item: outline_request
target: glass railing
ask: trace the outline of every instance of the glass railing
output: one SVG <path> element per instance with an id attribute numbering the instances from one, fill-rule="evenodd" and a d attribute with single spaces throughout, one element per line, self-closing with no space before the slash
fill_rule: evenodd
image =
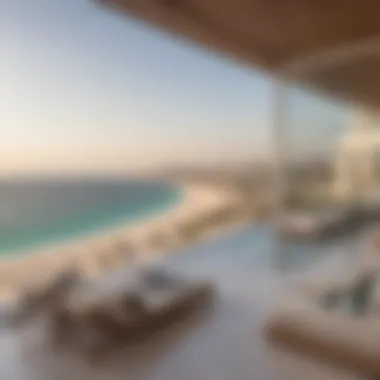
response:
<path id="1" fill-rule="evenodd" d="M 279 232 L 281 244 L 279 254 L 283 256 L 283 261 L 291 261 L 295 251 L 294 244 L 316 245 L 330 247 L 336 243 L 345 242 L 369 228 L 373 227 L 380 218 L 379 174 L 380 136 L 378 113 L 361 105 L 355 104 L 341 103 L 327 97 L 289 86 L 283 84 L 280 107 L 273 110 L 281 115 L 278 121 L 277 132 L 282 128 L 277 150 L 278 173 L 281 178 L 281 195 L 279 199 Z"/>

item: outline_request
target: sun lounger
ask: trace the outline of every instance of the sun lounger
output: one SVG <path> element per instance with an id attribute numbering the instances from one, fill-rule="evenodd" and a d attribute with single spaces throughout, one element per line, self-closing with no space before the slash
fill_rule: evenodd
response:
<path id="1" fill-rule="evenodd" d="M 48 283 L 30 285 L 27 290 L 21 292 L 20 299 L 13 317 L 13 322 L 18 324 L 27 322 L 32 318 L 44 312 L 54 312 L 55 309 L 60 308 L 66 295 L 76 286 L 80 283 L 81 279 L 78 273 L 73 270 L 66 270 L 56 277 Z"/>
<path id="2" fill-rule="evenodd" d="M 161 270 L 146 270 L 141 272 L 133 283 L 127 282 L 114 287 L 100 288 L 93 284 L 84 288 L 78 288 L 66 298 L 65 306 L 62 310 L 62 320 L 70 321 L 65 325 L 71 325 L 76 336 L 80 337 L 78 330 L 87 331 L 87 336 L 93 336 L 85 340 L 84 349 L 92 354 L 106 353 L 112 349 L 126 343 L 132 343 L 149 338 L 155 333 L 163 330 L 171 326 L 177 321 L 181 321 L 190 315 L 208 300 L 212 293 L 212 286 L 207 282 L 198 282 L 189 280 Z M 80 346 L 83 342 L 77 342 L 76 346 Z M 65 334 L 64 338 L 68 338 L 70 334 Z M 95 290 L 91 295 L 91 288 Z"/>
<path id="3" fill-rule="evenodd" d="M 380 376 L 380 314 L 377 306 L 379 299 L 376 293 L 376 285 L 372 281 L 369 275 L 367 271 L 354 278 L 349 287 L 333 286 L 327 282 L 323 291 L 313 293 L 299 292 L 287 299 L 269 319 L 266 328 L 266 334 L 270 341 L 285 348 L 294 350 L 299 353 L 370 377 Z M 377 271 L 374 275 L 380 276 Z"/>

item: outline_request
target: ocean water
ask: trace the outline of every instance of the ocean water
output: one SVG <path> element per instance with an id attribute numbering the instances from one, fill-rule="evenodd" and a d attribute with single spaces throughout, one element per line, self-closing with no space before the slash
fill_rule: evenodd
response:
<path id="1" fill-rule="evenodd" d="M 9 253 L 13 255 L 63 241 L 73 240 L 90 233 L 105 230 L 124 223 L 133 223 L 165 210 L 176 204 L 181 198 L 181 190 L 168 183 L 155 181 L 101 179 L 71 180 L 45 179 L 21 180 L 3 180 L 0 184 L 0 255 L 4 255 Z"/>

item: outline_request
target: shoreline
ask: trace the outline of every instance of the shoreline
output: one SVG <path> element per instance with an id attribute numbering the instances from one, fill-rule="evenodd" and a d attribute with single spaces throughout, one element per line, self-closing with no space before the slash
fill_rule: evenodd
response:
<path id="1" fill-rule="evenodd" d="M 181 245 L 186 246 L 184 242 L 176 241 L 176 229 L 180 224 L 229 204 L 235 200 L 235 194 L 230 190 L 215 184 L 197 183 L 178 183 L 183 193 L 182 199 L 171 207 L 135 223 L 122 224 L 110 230 L 98 232 L 94 231 L 90 234 L 72 241 L 62 242 L 52 247 L 40 250 L 34 250 L 24 255 L 0 259 L 0 299 L 13 298 L 24 288 L 33 283 L 47 281 L 56 274 L 68 268 L 74 267 L 84 272 L 86 277 L 93 278 L 123 265 L 139 265 L 155 260 L 165 253 L 170 254 L 171 248 Z M 156 244 L 151 243 L 152 236 L 156 235 Z M 159 247 L 160 239 L 167 243 Z M 157 244 L 157 248 L 150 247 Z"/>
<path id="2" fill-rule="evenodd" d="M 183 200 L 183 190 L 181 185 L 174 185 L 171 182 L 168 191 L 173 191 L 171 200 L 164 200 L 164 202 L 154 205 L 149 209 L 139 209 L 134 215 L 123 213 L 109 219 L 110 220 L 99 218 L 101 223 L 89 223 L 89 225 L 67 233 L 63 227 L 63 231 L 56 233 L 52 236 L 47 235 L 47 239 L 41 238 L 26 244 L 20 247 L 0 249 L 0 265 L 4 262 L 18 260 L 34 254 L 40 254 L 41 252 L 56 251 L 58 247 L 72 247 L 74 243 L 94 240 L 95 237 L 104 236 L 114 233 L 117 229 L 131 227 L 138 225 L 158 215 L 161 215 L 170 209 L 178 206 Z"/>

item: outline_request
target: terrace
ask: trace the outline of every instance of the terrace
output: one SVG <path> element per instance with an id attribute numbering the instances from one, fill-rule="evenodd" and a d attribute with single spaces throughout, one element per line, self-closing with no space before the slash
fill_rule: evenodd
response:
<path id="1" fill-rule="evenodd" d="M 275 81 L 273 101 L 273 132 L 277 154 L 278 214 L 274 224 L 247 228 L 191 246 L 165 260 L 168 267 L 189 274 L 214 280 L 217 290 L 217 296 L 210 310 L 200 319 L 179 327 L 176 331 L 157 337 L 150 343 L 125 348 L 103 366 L 93 367 L 72 353 L 53 352 L 43 341 L 44 327 L 37 324 L 21 330 L 2 329 L 0 336 L 0 347 L 2 358 L 0 373 L 2 379 L 117 379 L 127 377 L 131 379 L 253 379 L 347 379 L 359 377 L 357 372 L 327 365 L 285 351 L 268 344 L 262 335 L 268 313 L 290 287 L 312 276 L 321 276 L 347 274 L 354 264 L 356 237 L 330 244 L 328 248 L 316 246 L 299 255 L 306 248 L 301 244 L 286 244 L 280 239 L 277 227 L 284 217 L 296 211 L 285 202 L 291 185 L 284 173 L 284 159 L 289 151 L 290 118 L 286 108 L 287 95 L 294 83 L 354 109 L 363 109 L 372 116 L 380 101 L 380 89 L 376 81 L 379 64 L 379 42 L 380 26 L 378 19 L 380 4 L 373 1 L 326 2 L 309 0 L 285 0 L 278 4 L 268 1 L 251 0 L 241 1 L 231 0 L 217 1 L 177 0 L 164 1 L 102 0 L 106 12 L 112 7 L 132 17 L 137 17 L 170 32 L 261 69 L 273 76 Z M 363 190 L 357 186 L 357 179 L 349 189 L 346 202 L 366 199 L 368 187 L 372 186 L 368 175 L 368 185 Z"/>

